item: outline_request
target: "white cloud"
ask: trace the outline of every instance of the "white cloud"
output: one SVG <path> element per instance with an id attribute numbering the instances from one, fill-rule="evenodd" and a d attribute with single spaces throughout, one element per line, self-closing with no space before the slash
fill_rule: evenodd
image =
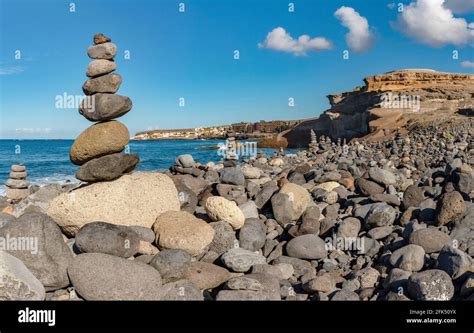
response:
<path id="1" fill-rule="evenodd" d="M 449 9 L 454 13 L 466 13 L 474 10 L 474 0 L 445 0 L 444 6 Z"/>
<path id="2" fill-rule="evenodd" d="M 311 39 L 309 35 L 302 35 L 295 39 L 282 27 L 277 27 L 267 34 L 266 39 L 257 45 L 261 48 L 265 48 L 285 52 L 292 53 L 299 56 L 304 55 L 308 52 L 313 51 L 318 51 L 327 50 L 332 48 L 332 43 L 324 37 L 317 37 Z"/>
<path id="3" fill-rule="evenodd" d="M 461 66 L 464 68 L 474 69 L 474 62 L 468 61 L 463 61 L 462 63 L 461 61 Z"/>
<path id="4" fill-rule="evenodd" d="M 13 66 L 11 67 L 6 67 L 0 68 L 0 75 L 11 75 L 18 74 L 24 71 L 24 68 L 19 66 Z"/>
<path id="5" fill-rule="evenodd" d="M 404 8 L 403 12 L 399 14 L 397 22 L 393 26 L 406 35 L 420 42 L 433 47 L 440 47 L 448 44 L 459 45 L 463 45 L 467 44 L 473 39 L 474 35 L 473 25 L 468 23 L 465 19 L 454 17 L 453 12 L 444 6 L 445 0 L 417 0 Z"/>
<path id="6" fill-rule="evenodd" d="M 371 32 L 370 32 L 368 20 L 352 8 L 343 6 L 338 9 L 334 14 L 337 19 L 341 21 L 341 24 L 345 27 L 349 29 L 349 33 L 346 34 L 346 41 L 348 45 L 353 51 L 358 52 L 362 52 L 368 50 L 373 44 L 374 38 Z"/>

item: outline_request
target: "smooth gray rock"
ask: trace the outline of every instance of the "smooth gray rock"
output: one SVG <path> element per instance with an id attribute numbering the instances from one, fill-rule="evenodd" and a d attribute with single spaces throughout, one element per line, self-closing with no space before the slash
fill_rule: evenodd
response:
<path id="1" fill-rule="evenodd" d="M 67 272 L 67 268 L 73 257 L 71 251 L 64 241 L 62 234 L 57 224 L 48 215 L 40 213 L 27 213 L 18 218 L 14 223 L 6 223 L 0 230 L 0 237 L 6 239 L 7 235 L 11 239 L 15 239 L 22 242 L 23 246 L 21 250 L 11 248 L 6 251 L 22 261 L 39 281 L 44 285 L 46 291 L 51 291 L 63 288 L 69 286 L 69 280 Z"/>
<path id="2" fill-rule="evenodd" d="M 274 260 L 272 264 L 281 264 L 283 263 L 292 265 L 294 270 L 294 275 L 298 278 L 303 275 L 308 274 L 315 274 L 315 269 L 311 264 L 309 261 L 304 260 L 287 256 L 279 256 Z"/>
<path id="3" fill-rule="evenodd" d="M 449 235 L 434 228 L 426 228 L 422 229 L 416 230 L 410 234 L 409 241 L 410 244 L 415 244 L 420 246 L 424 249 L 426 253 L 431 253 L 438 252 L 446 245 L 451 245 L 451 240 Z"/>
<path id="4" fill-rule="evenodd" d="M 237 185 L 241 185 L 241 186 L 245 185 L 245 178 L 243 173 L 239 168 L 235 167 L 228 167 L 230 168 L 225 168 L 222 173 L 220 178 L 222 183 L 226 184 Z"/>
<path id="5" fill-rule="evenodd" d="M 293 204 L 290 196 L 284 193 L 277 193 L 272 196 L 271 201 L 274 216 L 277 221 L 282 224 L 292 223 L 292 218 Z"/>
<path id="6" fill-rule="evenodd" d="M 132 102 L 129 97 L 114 94 L 104 93 L 97 93 L 91 96 L 86 96 L 80 105 L 79 113 L 87 119 L 91 121 L 102 121 L 111 120 L 123 116 L 131 110 L 132 106 Z"/>
<path id="7" fill-rule="evenodd" d="M 372 229 L 367 233 L 372 239 L 377 240 L 382 239 L 388 236 L 392 233 L 393 229 L 393 227 L 391 226 L 385 226 L 381 227 L 377 227 Z"/>
<path id="8" fill-rule="evenodd" d="M 391 172 L 390 171 L 375 167 L 373 167 L 369 169 L 369 177 L 376 182 L 380 184 L 387 185 L 395 185 L 396 183 L 396 179 L 395 175 Z"/>
<path id="9" fill-rule="evenodd" d="M 358 178 L 355 183 L 355 184 L 358 189 L 363 195 L 368 196 L 382 193 L 384 192 L 384 188 L 378 184 L 372 181 L 362 178 Z"/>
<path id="10" fill-rule="evenodd" d="M 326 243 L 319 237 L 315 235 L 311 234 L 307 234 L 294 238 L 287 243 L 286 247 L 286 251 L 288 256 L 301 259 L 319 259 L 326 258 L 327 254 Z"/>
<path id="11" fill-rule="evenodd" d="M 97 77 L 101 75 L 107 74 L 115 70 L 116 68 L 116 63 L 113 61 L 105 59 L 98 59 L 91 61 L 88 66 L 86 71 L 86 75 L 89 77 Z"/>
<path id="12" fill-rule="evenodd" d="M 75 236 L 75 244 L 80 251 L 86 253 L 102 253 L 112 255 L 119 257 L 128 258 L 138 253 L 140 240 L 138 234 L 129 227 L 102 222 L 92 222 L 83 226 Z"/>
<path id="13" fill-rule="evenodd" d="M 184 279 L 188 280 L 195 284 L 200 290 L 204 290 L 211 289 L 218 287 L 231 278 L 231 275 L 228 270 L 222 267 L 210 263 L 199 261 L 193 261 L 185 264 L 184 273 L 183 275 Z"/>
<path id="14" fill-rule="evenodd" d="M 154 268 L 142 263 L 101 253 L 85 253 L 75 257 L 68 269 L 68 271 L 72 284 L 79 295 L 87 300 L 157 300 L 161 299 L 160 289 L 162 282 L 159 272 Z"/>
<path id="15" fill-rule="evenodd" d="M 117 179 L 121 176 L 132 171 L 136 167 L 139 162 L 139 158 L 137 154 L 115 153 L 93 159 L 80 166 L 80 167 L 76 173 L 76 178 L 85 182 L 90 182 L 109 181 Z"/>
<path id="16" fill-rule="evenodd" d="M 448 275 L 454 279 L 461 277 L 465 273 L 469 271 L 474 271 L 474 263 L 472 258 L 466 253 L 457 249 L 450 245 L 445 245 L 441 250 L 437 258 L 435 266 L 439 269 L 445 271 Z"/>
<path id="17" fill-rule="evenodd" d="M 294 269 L 292 265 L 287 263 L 281 263 L 279 264 L 275 264 L 271 265 L 265 264 L 257 264 L 252 267 L 251 273 L 258 273 L 271 275 L 275 277 L 279 280 L 286 280 L 292 277 L 294 272 Z"/>
<path id="18" fill-rule="evenodd" d="M 239 231 L 239 239 L 240 247 L 247 250 L 254 252 L 259 250 L 265 245 L 266 237 L 266 228 L 264 223 L 257 218 L 247 218 L 243 226 Z"/>
<path id="19" fill-rule="evenodd" d="M 195 163 L 195 162 L 192 155 L 190 154 L 184 154 L 178 156 L 175 161 L 177 165 L 182 167 L 185 168 L 190 168 L 194 167 Z"/>
<path id="20" fill-rule="evenodd" d="M 14 215 L 18 217 L 26 213 L 34 213 L 32 212 L 44 213 L 46 212 L 52 200 L 66 190 L 59 184 L 54 183 L 39 187 L 37 191 L 30 195 L 14 206 Z"/>
<path id="21" fill-rule="evenodd" d="M 408 271 L 412 271 L 414 272 L 419 271 L 423 268 L 425 251 L 421 246 L 413 244 L 409 244 L 399 249 L 392 253 L 390 257 L 390 264 L 394 267 L 402 269 Z"/>
<path id="22" fill-rule="evenodd" d="M 240 205 L 239 206 L 246 219 L 258 219 L 259 217 L 259 215 L 257 207 L 254 201 L 250 200 Z"/>
<path id="23" fill-rule="evenodd" d="M 224 265 L 235 272 L 245 272 L 249 271 L 252 266 L 256 264 L 266 264 L 266 258 L 260 254 L 240 248 L 232 248 L 222 255 L 221 259 Z"/>
<path id="24" fill-rule="evenodd" d="M 140 226 L 129 226 L 130 230 L 131 229 L 138 234 L 139 238 L 144 241 L 149 243 L 153 243 L 155 240 L 156 236 L 152 229 L 146 227 Z"/>

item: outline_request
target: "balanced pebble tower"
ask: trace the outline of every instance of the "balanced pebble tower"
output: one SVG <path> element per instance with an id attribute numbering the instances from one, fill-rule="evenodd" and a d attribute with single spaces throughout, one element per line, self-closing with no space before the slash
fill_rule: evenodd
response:
<path id="1" fill-rule="evenodd" d="M 30 193 L 29 185 L 26 179 L 27 175 L 26 168 L 23 164 L 14 165 L 11 166 L 11 171 L 9 175 L 9 179 L 7 180 L 5 184 L 8 189 L 6 195 L 7 199 L 14 201 L 19 201 L 27 197 Z"/>
<path id="2" fill-rule="evenodd" d="M 122 153 L 129 141 L 129 132 L 126 126 L 114 119 L 118 118 L 129 112 L 132 107 L 132 101 L 128 97 L 115 94 L 121 85 L 122 79 L 120 75 L 114 72 L 116 68 L 114 58 L 117 53 L 117 46 L 111 43 L 111 39 L 101 34 L 96 34 L 93 40 L 94 44 L 89 47 L 87 52 L 89 57 L 93 59 L 88 66 L 86 74 L 89 78 L 83 85 L 83 91 L 86 95 L 79 108 L 79 113 L 94 124 L 85 130 L 77 137 L 70 150 L 70 158 L 73 163 L 80 166 L 75 178 L 88 183 L 104 181 L 110 181 L 118 178 L 124 174 L 131 172 L 138 165 L 139 157 L 135 154 Z"/>

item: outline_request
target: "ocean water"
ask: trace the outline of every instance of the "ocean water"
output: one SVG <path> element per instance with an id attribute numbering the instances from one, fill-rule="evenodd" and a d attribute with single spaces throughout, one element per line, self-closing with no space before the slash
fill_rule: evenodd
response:
<path id="1" fill-rule="evenodd" d="M 6 191 L 4 184 L 8 178 L 11 164 L 24 163 L 27 168 L 29 183 L 41 185 L 53 182 L 63 183 L 67 181 L 77 181 L 74 176 L 78 167 L 70 162 L 68 153 L 74 140 L 0 140 L 0 196 Z M 222 159 L 217 150 L 202 150 L 198 147 L 209 146 L 217 146 L 225 143 L 220 140 L 206 140 L 178 141 L 169 140 L 165 141 L 131 141 L 129 147 L 130 153 L 137 153 L 141 159 L 136 171 L 163 171 L 173 165 L 176 157 L 181 154 L 192 154 L 196 162 L 205 163 L 210 161 L 217 162 Z M 273 149 L 257 149 L 261 151 L 265 151 L 269 157 L 277 150 Z M 295 153 L 296 149 L 286 149 L 286 153 Z"/>

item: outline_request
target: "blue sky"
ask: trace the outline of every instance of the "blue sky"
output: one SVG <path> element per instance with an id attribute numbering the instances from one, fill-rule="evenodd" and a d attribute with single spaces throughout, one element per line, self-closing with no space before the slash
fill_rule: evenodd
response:
<path id="1" fill-rule="evenodd" d="M 131 133 L 148 129 L 182 128 L 274 119 L 301 119 L 317 116 L 329 107 L 325 95 L 345 91 L 363 84 L 362 77 L 404 68 L 428 68 L 451 72 L 473 72 L 473 35 L 468 32 L 464 41 L 459 40 L 460 33 L 468 31 L 458 20 L 446 29 L 461 29 L 445 35 L 431 33 L 440 27 L 427 14 L 424 30 L 410 24 L 408 15 L 397 24 L 398 8 L 388 5 L 394 1 L 374 0 L 284 0 L 182 0 L 148 0 L 46 1 L 0 0 L 0 138 L 74 138 L 91 123 L 79 115 L 76 108 L 59 109 L 54 106 L 57 94 L 81 95 L 87 66 L 90 60 L 86 52 L 95 33 L 102 32 L 118 45 L 117 71 L 124 79 L 118 94 L 130 96 L 134 104 L 133 109 L 119 120 L 129 127 Z M 266 35 L 279 26 L 295 39 L 305 34 L 326 39 L 331 45 L 330 49 L 309 48 L 302 54 L 265 46 Z M 341 6 L 350 7 L 369 22 L 370 45 L 362 45 L 366 50 L 359 52 L 346 40 L 348 29 L 334 14 Z M 457 18 L 474 23 L 473 6 L 449 11 Z M 350 50 L 349 60 L 343 60 L 343 50 Z M 288 12 L 289 2 L 295 3 L 295 12 Z M 185 97 L 185 107 L 179 107 L 179 97 Z M 178 11 L 180 1 L 185 4 L 185 13 Z M 294 107 L 287 106 L 290 96 L 296 102 Z M 15 50 L 21 50 L 21 59 L 15 59 Z M 124 59 L 124 50 L 129 50 L 131 59 Z M 234 60 L 234 50 L 240 51 L 240 59 Z M 452 59 L 453 50 L 458 50 L 459 59 Z M 75 12 L 70 12 L 70 2 L 75 3 Z M 410 0 L 402 2 L 407 6 L 412 2 L 427 0 Z M 454 6 L 461 0 L 447 0 Z"/>

